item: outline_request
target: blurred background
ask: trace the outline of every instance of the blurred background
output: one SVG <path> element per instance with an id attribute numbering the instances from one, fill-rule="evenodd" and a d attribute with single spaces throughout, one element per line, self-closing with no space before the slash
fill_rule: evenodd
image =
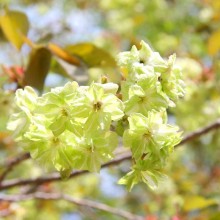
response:
<path id="1" fill-rule="evenodd" d="M 78 66 L 60 58 L 58 50 L 52 50 L 60 59 L 51 58 L 51 62 L 43 78 L 42 82 L 30 80 L 30 84 L 38 85 L 42 91 L 47 91 L 52 87 L 61 85 L 70 80 L 76 80 L 82 85 L 98 80 L 103 74 L 116 83 L 121 80 L 120 71 L 116 68 L 115 58 L 120 51 L 130 50 L 132 45 L 139 47 L 139 42 L 143 40 L 150 44 L 153 49 L 159 52 L 164 57 L 177 53 L 177 63 L 182 67 L 183 77 L 186 84 L 186 96 L 178 103 L 176 108 L 169 110 L 170 122 L 178 124 L 183 132 L 183 136 L 218 119 L 220 115 L 220 0 L 102 0 L 33 0 L 0 0 L 1 8 L 6 6 L 11 10 L 20 11 L 26 15 L 29 21 L 26 43 L 18 51 L 3 35 L 4 29 L 2 25 L 0 36 L 0 63 L 2 67 L 1 73 L 0 116 L 0 153 L 1 161 L 22 151 L 13 142 L 8 135 L 5 127 L 10 111 L 13 107 L 13 94 L 12 90 L 18 88 L 20 76 L 25 72 L 32 72 L 39 67 L 30 62 L 31 58 L 31 43 L 38 45 L 52 43 L 60 48 L 66 48 L 68 52 L 76 54 L 82 62 Z M 123 186 L 117 185 L 118 179 L 129 170 L 130 162 L 124 162 L 118 166 L 102 170 L 100 175 L 96 174 L 90 174 L 60 183 L 49 183 L 41 186 L 47 192 L 57 190 L 81 198 L 88 198 L 141 215 L 146 216 L 146 220 L 168 219 L 177 220 L 191 219 L 196 220 L 220 220 L 220 131 L 216 130 L 178 148 L 172 154 L 165 171 L 167 178 L 160 183 L 157 190 L 152 191 L 143 184 L 139 184 L 129 194 Z M 9 205 L 12 212 L 3 219 L 36 219 L 41 220 L 72 219 L 77 220 L 86 219 L 121 219 L 120 217 L 84 208 L 75 207 L 63 201 L 28 201 Z M 23 177 L 35 177 L 43 175 L 43 171 L 32 160 L 21 163 L 7 178 Z M 5 208 L 5 204 L 0 203 L 0 210 Z M 16 193 L 18 189 L 12 189 L 9 193 Z M 3 162 L 0 169 L 4 168 Z"/>

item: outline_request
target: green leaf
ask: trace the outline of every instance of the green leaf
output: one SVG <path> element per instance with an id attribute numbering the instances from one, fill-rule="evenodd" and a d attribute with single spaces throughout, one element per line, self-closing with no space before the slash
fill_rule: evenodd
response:
<path id="1" fill-rule="evenodd" d="M 90 43 L 81 43 L 73 45 L 69 45 L 64 49 L 68 52 L 72 55 L 73 55 L 77 56 L 83 60 L 88 67 L 115 67 L 116 65 L 116 63 L 113 57 L 106 51 Z"/>
<path id="2" fill-rule="evenodd" d="M 209 219 L 210 220 L 219 220 L 220 218 L 220 212 L 217 212 L 213 214 Z"/>
<path id="3" fill-rule="evenodd" d="M 6 41 L 7 43 L 7 38 L 6 38 L 4 33 L 3 32 L 2 27 L 1 29 L 1 24 L 0 26 L 0 41 L 5 43 Z"/>
<path id="4" fill-rule="evenodd" d="M 220 48 L 220 40 L 219 42 L 220 34 L 220 30 L 218 30 L 213 33 L 211 35 L 208 40 L 208 46 L 207 44 L 208 53 L 213 56 L 217 54 L 219 52 Z"/>
<path id="5" fill-rule="evenodd" d="M 57 57 L 52 57 L 51 62 L 50 71 L 65 77 L 67 77 L 73 80 L 75 80 L 74 76 L 72 75 L 74 74 L 70 74 L 70 70 L 69 72 L 68 69 L 63 66 L 59 60 L 60 59 L 55 58 Z"/>
<path id="6" fill-rule="evenodd" d="M 54 55 L 67 62 L 70 64 L 77 66 L 81 66 L 80 60 L 77 57 L 73 56 L 65 50 L 57 45 L 52 43 L 49 43 L 48 46 L 48 48 Z"/>
<path id="7" fill-rule="evenodd" d="M 28 32 L 29 28 L 29 22 L 27 16 L 23 13 L 18 11 L 14 11 L 5 9 L 3 14 L 0 17 L 0 22 L 2 30 L 7 39 L 9 40 L 19 51 L 24 42 L 23 40 L 23 36 L 26 36 Z"/>
<path id="8" fill-rule="evenodd" d="M 33 87 L 34 87 L 40 91 L 42 91 L 44 85 L 44 81 L 48 73 L 50 66 L 51 57 L 51 53 L 47 48 L 42 46 L 43 47 L 38 47 L 33 49 L 31 53 L 29 62 L 27 68 L 25 72 L 24 83 Z"/>
<path id="9" fill-rule="evenodd" d="M 184 203 L 183 210 L 186 211 L 191 211 L 197 209 L 202 209 L 210 206 L 213 205 L 218 204 L 216 203 L 218 202 L 213 199 L 207 199 L 201 196 L 190 196 L 185 198 Z"/>

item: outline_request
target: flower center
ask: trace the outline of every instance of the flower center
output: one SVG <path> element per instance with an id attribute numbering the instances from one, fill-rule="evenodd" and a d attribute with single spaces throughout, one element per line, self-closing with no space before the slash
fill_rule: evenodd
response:
<path id="1" fill-rule="evenodd" d="M 52 143 L 55 145 L 59 144 L 60 141 L 58 137 L 53 137 L 52 139 Z"/>
<path id="2" fill-rule="evenodd" d="M 101 109 L 102 103 L 99 101 L 93 104 L 93 106 L 94 110 L 97 111 Z"/>
<path id="3" fill-rule="evenodd" d="M 66 109 L 64 108 L 62 108 L 61 111 L 61 115 L 67 117 L 68 115 L 68 113 Z"/>
<path id="4" fill-rule="evenodd" d="M 149 140 L 150 139 L 152 135 L 151 135 L 150 131 L 147 130 L 143 135 L 143 137 L 145 140 Z"/>
<path id="5" fill-rule="evenodd" d="M 140 97 L 140 98 L 139 102 L 142 103 L 146 102 L 147 100 L 147 98 L 145 97 Z"/>

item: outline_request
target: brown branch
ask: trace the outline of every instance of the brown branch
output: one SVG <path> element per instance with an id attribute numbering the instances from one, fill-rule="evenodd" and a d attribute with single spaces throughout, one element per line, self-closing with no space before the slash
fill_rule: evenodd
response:
<path id="1" fill-rule="evenodd" d="M 5 181 L 4 183 L 0 183 L 0 190 L 2 190 L 10 188 L 17 186 L 32 184 L 40 185 L 41 184 L 48 182 L 56 181 L 60 181 L 61 179 L 60 174 L 58 173 L 54 173 L 45 177 L 34 178 L 26 179 L 16 179 Z M 220 118 L 213 123 L 205 127 L 199 129 L 185 136 L 182 140 L 176 147 L 180 147 L 179 146 L 191 141 L 211 131 L 219 128 L 220 126 Z M 131 158 L 131 154 L 129 151 L 118 156 L 117 155 L 115 159 L 102 165 L 102 168 L 107 167 L 112 165 L 116 165 L 126 160 L 130 160 Z M 73 171 L 70 176 L 70 178 L 72 178 L 83 174 L 88 173 L 88 171 Z"/>
<path id="2" fill-rule="evenodd" d="M 217 120 L 209 125 L 202 128 L 197 129 L 197 130 L 192 132 L 185 136 L 179 144 L 174 147 L 177 147 L 193 140 L 198 138 L 203 135 L 213 130 L 215 130 L 219 128 L 220 128 L 220 119 L 217 119 Z"/>
<path id="3" fill-rule="evenodd" d="M 2 183 L 0 183 L 0 190 L 2 190 L 17 186 L 32 184 L 34 184 L 39 185 L 47 182 L 58 181 L 62 180 L 62 179 L 59 173 L 54 173 L 44 177 L 35 178 L 25 179 L 18 179 L 8 180 Z M 131 153 L 129 152 L 125 152 L 127 153 L 122 154 L 114 159 L 102 165 L 102 169 L 103 168 L 113 165 L 117 165 L 117 164 L 122 162 L 123 161 L 131 159 Z M 74 171 L 71 173 L 69 178 L 72 178 L 89 172 L 84 170 L 82 171 Z"/>
<path id="4" fill-rule="evenodd" d="M 9 172 L 17 165 L 23 161 L 29 158 L 30 158 L 30 154 L 29 153 L 25 153 L 23 154 L 22 154 L 17 157 L 12 159 L 5 165 L 6 167 L 6 168 L 0 176 L 0 183 L 1 183 Z"/>
<path id="5" fill-rule="evenodd" d="M 138 216 L 133 214 L 129 212 L 114 208 L 105 204 L 92 201 L 86 199 L 82 199 L 74 198 L 68 195 L 64 194 L 51 193 L 35 192 L 37 193 L 30 194 L 24 195 L 26 194 L 16 195 L 0 195 L 0 201 L 17 202 L 34 199 L 47 200 L 64 200 L 68 202 L 72 203 L 76 205 L 81 206 L 92 208 L 107 212 L 124 218 L 130 220 L 143 220 L 144 218 L 145 217 Z"/>

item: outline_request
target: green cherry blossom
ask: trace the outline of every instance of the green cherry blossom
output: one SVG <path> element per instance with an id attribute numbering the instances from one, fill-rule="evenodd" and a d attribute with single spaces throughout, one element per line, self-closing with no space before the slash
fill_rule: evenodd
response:
<path id="1" fill-rule="evenodd" d="M 113 152 L 116 147 L 118 143 L 118 138 L 115 132 L 107 131 L 94 130 L 90 132 L 88 132 L 84 129 L 82 127 L 78 127 L 77 131 L 74 135 L 76 141 L 73 148 L 74 148 L 73 161 L 74 161 L 73 166 L 74 168 L 84 170 L 88 170 L 92 172 L 97 172 L 99 171 L 102 164 L 110 160 L 114 157 Z"/>
<path id="2" fill-rule="evenodd" d="M 35 113 L 38 114 L 44 114 L 45 116 L 45 120 L 46 120 L 50 121 L 50 125 L 49 128 L 51 129 L 55 136 L 59 136 L 65 129 L 71 129 L 72 123 L 72 113 L 73 109 L 71 103 L 77 98 L 78 94 L 77 90 L 79 85 L 75 82 L 68 82 L 64 87 L 60 87 L 53 89 L 38 99 L 38 108 L 37 108 Z"/>
<path id="3" fill-rule="evenodd" d="M 166 95 L 162 92 L 161 87 L 157 80 L 156 76 L 152 77 L 146 78 L 137 82 L 137 84 L 130 86 L 128 93 L 129 93 L 129 98 L 125 103 L 125 112 L 128 116 L 129 115 L 136 112 L 145 115 L 147 115 L 149 111 L 155 110 L 157 111 L 164 110 L 168 107 L 169 101 L 169 100 Z"/>
<path id="4" fill-rule="evenodd" d="M 118 64 L 122 72 L 123 77 L 120 85 L 112 83 L 93 83 L 89 86 L 79 86 L 77 82 L 69 82 L 63 86 L 55 88 L 39 97 L 35 91 L 29 86 L 17 90 L 15 96 L 16 109 L 8 123 L 8 129 L 12 131 L 16 139 L 24 149 L 30 153 L 32 158 L 45 168 L 58 170 L 63 178 L 67 178 L 73 169 L 86 170 L 93 172 L 98 172 L 103 164 L 114 158 L 114 151 L 118 144 L 118 136 L 122 137 L 124 146 L 131 149 L 133 163 L 131 169 L 124 177 L 119 180 L 119 184 L 126 184 L 130 191 L 135 184 L 145 182 L 151 189 L 155 189 L 160 179 L 163 175 L 163 169 L 173 149 L 182 139 L 178 127 L 167 124 L 167 107 L 174 107 L 179 98 L 184 95 L 184 85 L 180 68 L 175 63 L 175 55 L 170 56 L 168 60 L 162 58 L 158 52 L 154 52 L 149 45 L 142 41 L 140 50 L 135 46 L 129 51 L 118 54 Z"/>
<path id="5" fill-rule="evenodd" d="M 147 117 L 139 113 L 135 113 L 131 115 L 128 119 L 129 123 L 129 129 L 125 131 L 123 137 L 123 141 L 124 145 L 131 148 L 132 153 L 133 157 L 137 160 L 141 159 L 144 155 L 149 153 L 159 155 L 160 153 L 160 149 L 165 148 L 169 150 L 173 148 L 173 146 L 177 144 L 181 140 L 180 135 L 178 132 L 178 127 L 172 126 L 167 124 L 162 121 L 161 115 L 155 112 L 149 112 Z"/>
<path id="6" fill-rule="evenodd" d="M 171 57 L 170 55 L 168 62 L 167 61 L 167 66 L 164 71 L 162 71 L 160 80 L 161 82 L 162 88 L 163 90 L 171 100 L 175 103 L 179 98 L 184 96 L 184 85 L 185 85 L 182 79 L 182 74 L 181 70 L 179 66 L 175 65 L 176 55 L 172 55 Z"/>
<path id="7" fill-rule="evenodd" d="M 114 94 L 105 91 L 102 84 L 94 83 L 89 87 L 90 88 L 85 89 L 81 97 L 75 100 L 73 104 L 73 106 L 74 116 L 78 118 L 86 119 L 85 122 L 86 126 L 84 127 L 88 130 L 90 130 L 95 127 L 99 127 L 101 129 L 109 129 L 109 128 L 111 121 L 116 121 L 122 118 L 124 114 L 123 110 L 124 106 L 121 100 Z"/>
<path id="8" fill-rule="evenodd" d="M 22 138 L 23 135 L 28 129 L 34 114 L 34 111 L 36 107 L 38 97 L 36 93 L 32 87 L 27 86 L 23 89 L 19 89 L 16 91 L 15 98 L 15 103 L 17 108 L 14 114 L 12 114 L 7 125 L 7 129 L 15 132 L 12 134 L 19 139 Z"/>

